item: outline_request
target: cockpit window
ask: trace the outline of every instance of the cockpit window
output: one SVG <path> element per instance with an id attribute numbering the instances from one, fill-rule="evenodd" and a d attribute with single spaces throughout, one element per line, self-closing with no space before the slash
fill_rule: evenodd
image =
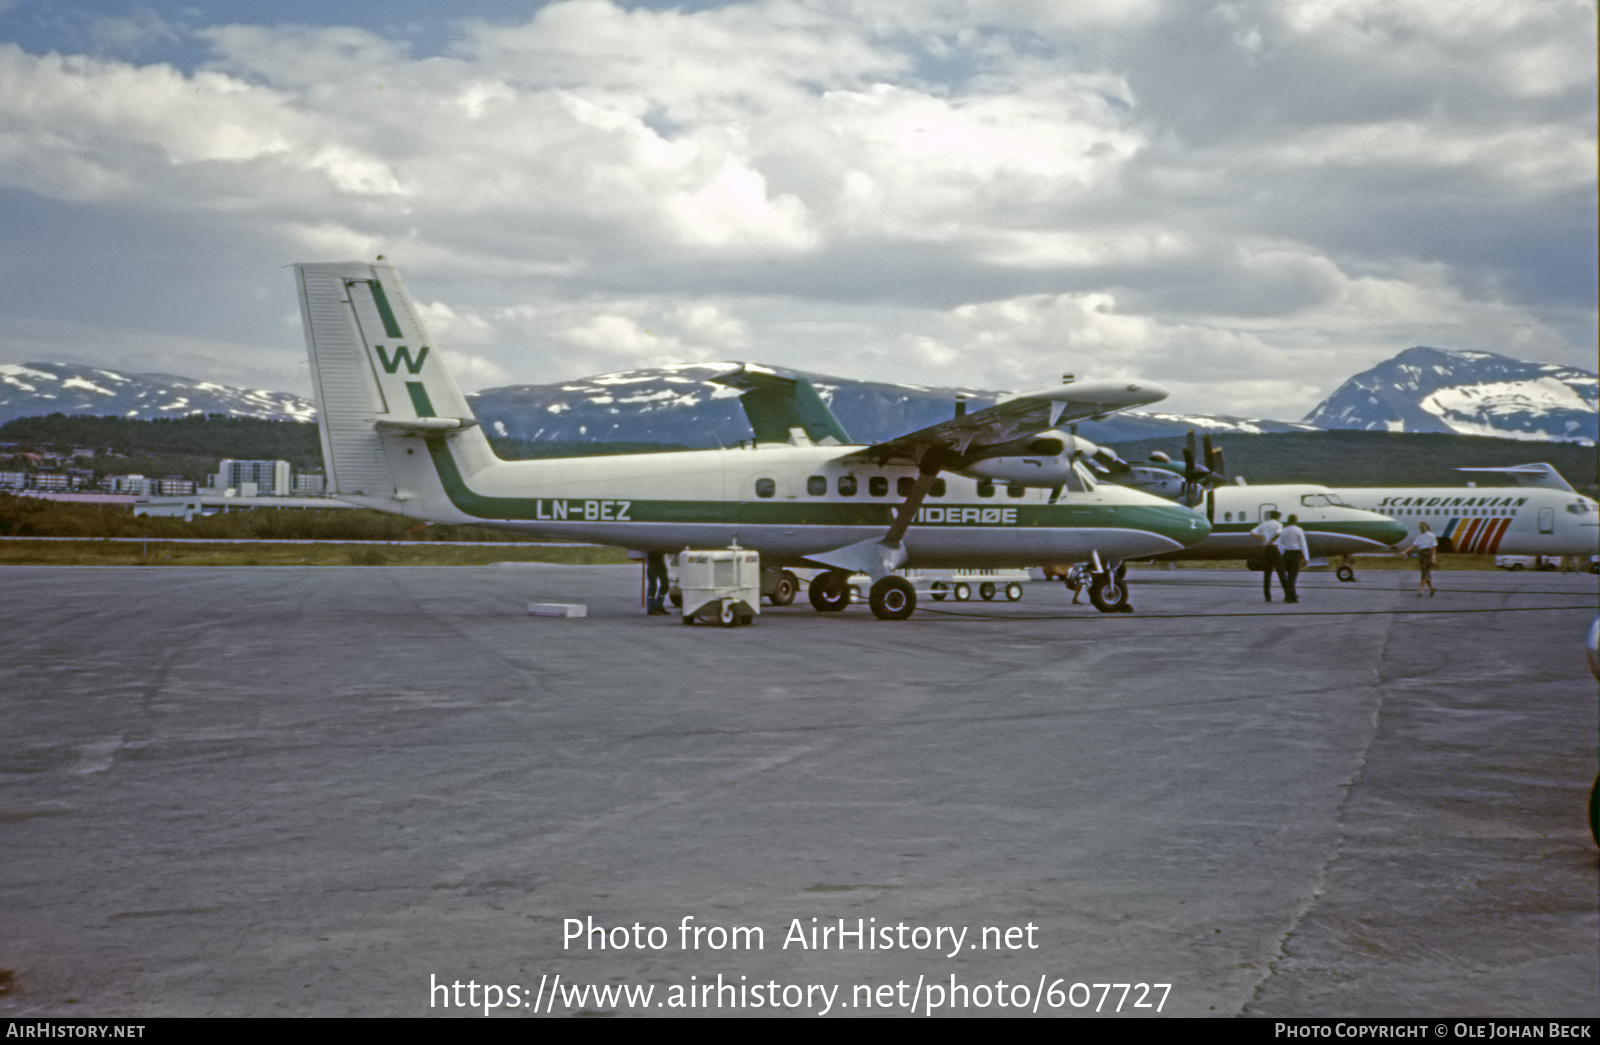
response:
<path id="1" fill-rule="evenodd" d="M 1347 508 L 1353 507 L 1331 492 L 1303 494 L 1300 501 L 1304 507 L 1325 507 L 1329 506 Z"/>

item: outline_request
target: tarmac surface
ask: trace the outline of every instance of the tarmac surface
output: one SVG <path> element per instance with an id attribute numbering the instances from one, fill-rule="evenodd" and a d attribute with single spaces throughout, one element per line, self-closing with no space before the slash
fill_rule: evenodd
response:
<path id="1" fill-rule="evenodd" d="M 1230 571 L 1134 571 L 1133 614 L 1100 615 L 1053 585 L 1031 585 L 1021 603 L 923 603 L 910 622 L 876 622 L 863 606 L 826 616 L 801 605 L 765 612 L 755 627 L 724 629 L 641 615 L 635 567 L 6 569 L 0 572 L 0 967 L 15 977 L 0 1016 L 401 1015 L 541 1014 L 1114 1014 L 1287 1016 L 1600 1017 L 1600 865 L 1585 809 L 1600 758 L 1597 690 L 1581 648 L 1598 603 L 1592 575 L 1441 573 L 1438 597 L 1416 599 L 1411 573 L 1365 572 L 1357 585 L 1306 574 L 1300 605 L 1262 604 L 1256 575 Z M 583 619 L 530 618 L 528 602 L 585 602 Z M 649 999 L 573 993 L 589 984 L 652 991 Z"/>

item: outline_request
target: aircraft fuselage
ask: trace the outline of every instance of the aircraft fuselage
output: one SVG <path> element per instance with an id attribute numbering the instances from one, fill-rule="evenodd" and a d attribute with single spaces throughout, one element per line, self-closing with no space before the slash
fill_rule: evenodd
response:
<path id="1" fill-rule="evenodd" d="M 652 551 L 737 544 L 760 551 L 765 565 L 801 565 L 807 556 L 882 535 L 904 500 L 903 489 L 918 476 L 915 468 L 841 460 L 859 447 L 786 446 L 602 457 L 480 462 L 476 469 L 464 464 L 448 436 L 387 433 L 381 438 L 398 487 L 390 496 L 340 496 L 355 503 L 434 521 L 479 524 L 554 540 L 575 540 Z M 1088 491 L 1063 491 L 1052 505 L 1050 490 L 1005 486 L 949 474 L 920 507 L 904 539 L 910 567 L 971 566 L 989 568 L 1086 559 L 1092 551 L 1111 559 L 1139 558 L 1175 550 L 1202 539 L 1209 529 L 1203 516 L 1185 507 L 1107 483 Z"/>
<path id="2" fill-rule="evenodd" d="M 1600 509 L 1595 500 L 1569 491 L 1533 486 L 1500 487 L 1410 488 L 1339 488 L 1334 492 L 1349 504 L 1386 515 L 1407 528 L 1403 544 L 1418 534 L 1418 523 L 1426 521 L 1448 551 L 1469 554 L 1559 555 L 1600 555 Z"/>

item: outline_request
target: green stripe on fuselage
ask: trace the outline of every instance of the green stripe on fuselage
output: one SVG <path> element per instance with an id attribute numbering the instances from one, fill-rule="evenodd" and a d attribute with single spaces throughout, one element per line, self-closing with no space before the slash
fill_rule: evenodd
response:
<path id="1" fill-rule="evenodd" d="M 1356 521 L 1344 520 L 1331 520 L 1299 524 L 1308 535 L 1324 534 L 1356 537 L 1387 545 L 1403 540 L 1407 532 L 1403 526 L 1391 520 Z M 1212 536 L 1251 534 L 1258 524 L 1247 522 L 1243 524 L 1233 523 L 1213 523 Z"/>
<path id="2" fill-rule="evenodd" d="M 443 435 L 431 435 L 425 440 L 447 497 L 458 510 L 482 520 L 503 522 L 586 521 L 781 526 L 889 527 L 899 506 L 898 502 L 675 500 L 631 500 L 566 497 L 491 496 L 476 492 L 466 484 Z M 1203 517 L 1175 505 L 1039 504 L 925 504 L 921 516 L 936 508 L 944 517 L 960 511 L 960 522 L 942 520 L 913 523 L 913 529 L 1008 528 L 1109 528 L 1152 532 L 1181 544 L 1191 544 L 1203 537 Z"/>

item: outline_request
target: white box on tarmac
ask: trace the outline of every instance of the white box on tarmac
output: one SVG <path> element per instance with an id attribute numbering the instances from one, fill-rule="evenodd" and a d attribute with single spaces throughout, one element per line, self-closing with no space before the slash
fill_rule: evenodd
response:
<path id="1" fill-rule="evenodd" d="M 753 624 L 759 613 L 761 571 L 758 553 L 735 547 L 723 549 L 687 550 L 679 554 L 679 586 L 682 596 L 682 617 L 686 625 L 698 619 L 715 621 L 731 627 L 737 624 Z"/>

